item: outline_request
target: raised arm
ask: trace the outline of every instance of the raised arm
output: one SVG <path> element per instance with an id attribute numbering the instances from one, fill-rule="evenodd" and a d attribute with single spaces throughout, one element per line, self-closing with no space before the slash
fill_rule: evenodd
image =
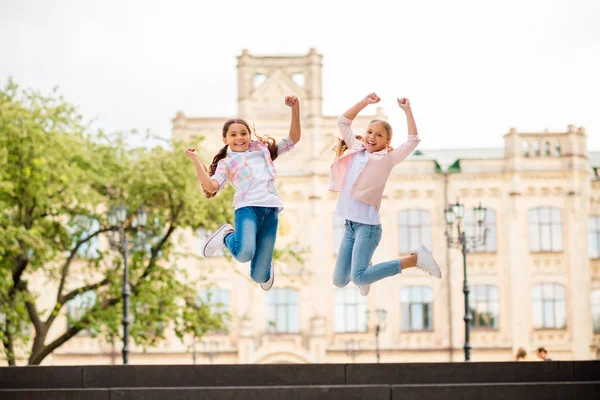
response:
<path id="1" fill-rule="evenodd" d="M 408 135 L 412 136 L 413 135 L 418 135 L 416 124 L 411 107 L 409 99 L 404 98 L 397 99 L 399 107 L 405 112 L 407 120 L 408 131 Z"/>
<path id="2" fill-rule="evenodd" d="M 352 130 L 351 125 L 352 121 L 358 114 L 362 110 L 369 105 L 377 103 L 381 100 L 375 93 L 371 93 L 364 98 L 349 109 L 341 116 L 338 119 L 338 126 L 342 135 L 343 140 L 349 148 L 353 147 L 357 140 Z"/>
<path id="3" fill-rule="evenodd" d="M 342 115 L 352 121 L 358 114 L 362 110 L 369 105 L 377 103 L 381 100 L 375 93 L 371 93 L 364 98 L 349 109 Z"/>
<path id="4" fill-rule="evenodd" d="M 285 99 L 285 104 L 290 107 L 292 112 L 289 136 L 294 144 L 298 143 L 301 137 L 300 111 L 300 104 L 298 98 L 295 96 L 287 96 Z"/>
<path id="5" fill-rule="evenodd" d="M 414 151 L 420 141 L 415 121 L 409 99 L 405 98 L 400 98 L 397 100 L 400 108 L 405 112 L 407 120 L 408 134 L 407 140 L 402 144 L 392 151 L 392 155 L 394 164 L 397 164 L 401 162 Z"/>
<path id="6" fill-rule="evenodd" d="M 200 162 L 195 148 L 189 148 L 185 150 L 185 156 L 191 159 L 195 167 L 197 176 L 199 180 L 202 185 L 208 192 L 213 193 L 217 192 L 220 187 L 219 183 L 215 180 L 210 177 L 204 167 Z"/>

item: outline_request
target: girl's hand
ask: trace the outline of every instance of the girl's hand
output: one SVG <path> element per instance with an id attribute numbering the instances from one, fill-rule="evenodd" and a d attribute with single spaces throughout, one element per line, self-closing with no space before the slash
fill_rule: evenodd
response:
<path id="1" fill-rule="evenodd" d="M 405 111 L 407 111 L 411 109 L 410 102 L 408 98 L 399 98 L 397 99 L 399 107 Z"/>
<path id="2" fill-rule="evenodd" d="M 195 148 L 187 148 L 184 153 L 185 156 L 193 160 L 198 158 L 198 156 L 197 152 Z"/>
<path id="3" fill-rule="evenodd" d="M 285 97 L 285 104 L 293 109 L 297 109 L 299 106 L 299 101 L 297 97 L 293 95 L 291 95 Z"/>
<path id="4" fill-rule="evenodd" d="M 380 97 L 376 95 L 377 94 L 373 92 L 365 97 L 363 100 L 366 104 L 373 104 L 378 103 L 381 99 Z"/>

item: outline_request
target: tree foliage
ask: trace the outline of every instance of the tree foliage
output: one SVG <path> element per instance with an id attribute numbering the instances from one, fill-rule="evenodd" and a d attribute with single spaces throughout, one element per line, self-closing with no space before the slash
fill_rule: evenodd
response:
<path id="1" fill-rule="evenodd" d="M 166 324 L 180 337 L 191 335 L 199 336 L 223 325 L 222 316 L 212 314 L 208 306 L 197 303 L 196 287 L 176 261 L 191 255 L 182 251 L 176 240 L 178 232 L 213 229 L 222 221 L 231 220 L 231 191 L 209 201 L 201 193 L 189 162 L 183 156 L 183 143 L 173 143 L 167 148 L 128 148 L 125 134 L 108 136 L 101 132 L 90 132 L 75 108 L 69 104 L 55 91 L 48 96 L 32 90 L 23 90 L 10 80 L 0 92 L 0 328 L 1 349 L 8 364 L 15 365 L 20 357 L 25 357 L 28 364 L 40 364 L 44 358 L 84 329 L 111 340 L 121 334 L 123 257 L 105 245 L 112 230 L 107 221 L 107 211 L 112 205 L 123 204 L 131 211 L 124 226 L 130 245 L 131 312 L 134 316 L 130 335 L 137 345 L 152 346 L 163 337 Z M 57 319 L 73 301 L 83 308 L 83 312 L 64 326 L 58 326 Z M 142 205 L 148 210 L 148 225 L 141 231 L 133 212 Z"/>

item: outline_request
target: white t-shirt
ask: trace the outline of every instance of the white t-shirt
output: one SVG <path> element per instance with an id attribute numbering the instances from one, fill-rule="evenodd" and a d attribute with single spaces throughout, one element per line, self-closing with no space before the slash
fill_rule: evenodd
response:
<path id="1" fill-rule="evenodd" d="M 283 208 L 283 204 L 279 196 L 269 191 L 267 184 L 271 177 L 268 171 L 266 159 L 261 151 L 246 151 L 243 154 L 247 163 L 252 169 L 252 175 L 250 186 L 243 199 L 236 205 L 235 209 L 251 206 L 260 207 L 276 207 L 281 211 Z"/>
<path id="2" fill-rule="evenodd" d="M 364 168 L 368 160 L 369 155 L 367 151 L 362 151 L 355 154 L 352 158 L 347 170 L 344 184 L 337 205 L 336 213 L 343 218 L 351 221 L 371 225 L 380 225 L 380 216 L 375 206 L 363 203 L 355 199 L 350 195 L 350 191 L 359 175 Z"/>

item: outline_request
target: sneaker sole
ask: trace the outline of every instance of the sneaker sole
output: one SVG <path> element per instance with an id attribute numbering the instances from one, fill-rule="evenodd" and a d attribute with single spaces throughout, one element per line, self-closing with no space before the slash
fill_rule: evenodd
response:
<path id="1" fill-rule="evenodd" d="M 226 225 L 223 225 L 216 231 L 211 236 L 206 242 L 203 248 L 202 255 L 207 258 L 211 256 L 213 255 L 211 254 L 210 256 L 206 255 L 206 248 L 207 248 L 209 243 L 221 232 L 225 229 L 228 228 Z"/>
<path id="2" fill-rule="evenodd" d="M 438 279 L 442 279 L 442 275 L 441 270 L 437 262 L 433 257 L 433 256 L 430 250 L 424 245 L 422 245 L 420 246 L 421 250 L 426 251 L 429 256 L 431 257 L 434 262 L 436 266 L 440 276 L 438 277 L 432 274 L 428 271 L 427 272 L 432 276 Z"/>

